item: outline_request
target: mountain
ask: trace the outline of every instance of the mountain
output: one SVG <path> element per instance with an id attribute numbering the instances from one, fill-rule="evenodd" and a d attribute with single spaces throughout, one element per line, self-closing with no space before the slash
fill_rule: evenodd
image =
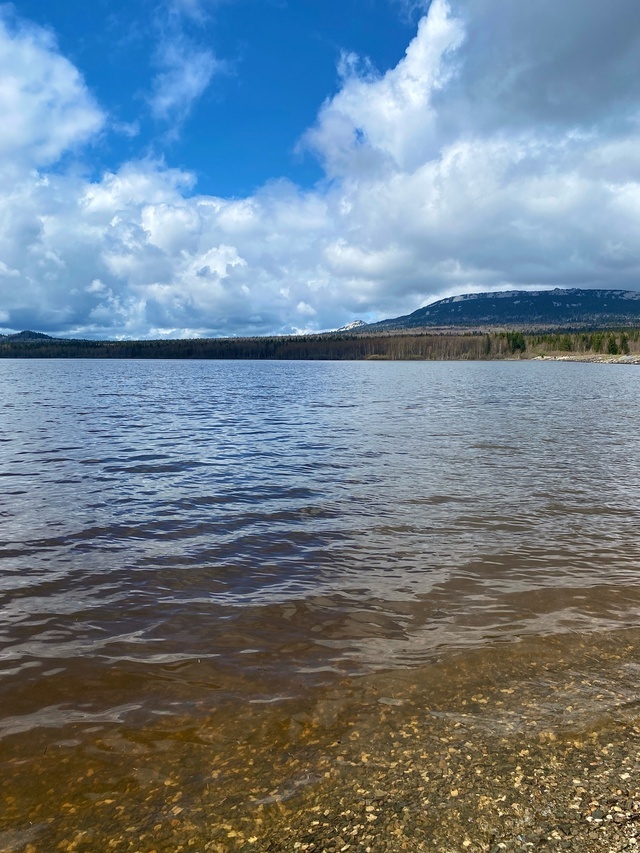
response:
<path id="1" fill-rule="evenodd" d="M 558 328 L 610 328 L 640 325 L 640 292 L 608 289 L 556 289 L 544 291 L 511 291 L 462 295 L 442 299 L 406 315 L 357 328 L 358 332 L 388 332 L 419 329 L 475 327 L 488 328 L 517 327 L 535 329 Z"/>
<path id="2" fill-rule="evenodd" d="M 367 327 L 367 323 L 361 320 L 355 320 L 340 328 L 335 331 L 340 332 L 350 332 L 357 331 L 366 327 Z"/>

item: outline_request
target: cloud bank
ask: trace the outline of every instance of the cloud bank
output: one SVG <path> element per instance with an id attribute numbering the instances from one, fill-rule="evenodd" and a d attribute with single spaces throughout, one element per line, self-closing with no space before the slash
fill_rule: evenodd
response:
<path id="1" fill-rule="evenodd" d="M 194 176 L 156 160 L 131 161 L 91 182 L 74 164 L 109 123 L 74 67 L 60 53 L 53 38 L 39 29 L 0 18 L 0 153 L 0 322 L 7 328 L 101 337 L 261 334 L 333 328 L 355 318 L 378 319 L 413 310 L 428 301 L 455 293 L 518 287 L 567 286 L 640 288 L 640 105 L 636 82 L 640 75 L 640 8 L 634 0 L 614 0 L 604 5 L 540 0 L 527 4 L 490 0 L 434 0 L 399 64 L 382 75 L 353 54 L 341 57 L 339 91 L 318 108 L 317 120 L 300 141 L 300 150 L 320 160 L 327 179 L 310 190 L 276 179 L 251 197 L 235 199 L 199 195 Z M 209 65 L 173 82 L 170 56 L 163 68 L 168 80 L 154 92 L 157 115 L 169 115 L 189 100 L 176 94 L 186 80 L 196 98 L 214 71 Z"/>

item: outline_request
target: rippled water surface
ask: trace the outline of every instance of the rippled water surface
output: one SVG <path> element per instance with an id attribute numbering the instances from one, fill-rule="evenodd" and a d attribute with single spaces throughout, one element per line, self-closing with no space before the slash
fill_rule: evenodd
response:
<path id="1" fill-rule="evenodd" d="M 159 724 L 183 733 L 219 708 L 230 718 L 251 707 L 260 726 L 272 706 L 339 685 L 341 679 L 380 670 L 427 666 L 448 656 L 543 635 L 612 631 L 637 626 L 640 607 L 637 581 L 640 552 L 640 372 L 632 367 L 534 362 L 493 363 L 22 361 L 0 361 L 0 521 L 0 737 L 11 761 L 30 765 L 29 743 L 47 750 L 52 742 L 82 752 L 126 730 L 145 738 Z M 29 836 L 1 836 L 0 849 L 23 849 Z"/>

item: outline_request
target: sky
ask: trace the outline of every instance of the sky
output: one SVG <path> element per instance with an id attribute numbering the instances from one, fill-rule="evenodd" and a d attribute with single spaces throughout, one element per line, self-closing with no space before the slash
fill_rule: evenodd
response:
<path id="1" fill-rule="evenodd" d="M 309 333 L 405 314 L 431 301 L 458 293 L 561 287 L 640 289 L 640 4 L 635 0 L 528 0 L 202 0 L 23 0 L 0 6 L 0 331 L 34 330 L 62 336 L 117 339 Z"/>

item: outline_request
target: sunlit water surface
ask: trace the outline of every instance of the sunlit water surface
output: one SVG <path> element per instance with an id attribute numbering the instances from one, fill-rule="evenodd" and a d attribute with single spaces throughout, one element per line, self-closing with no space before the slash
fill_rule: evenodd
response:
<path id="1" fill-rule="evenodd" d="M 61 762 L 48 766 L 41 757 L 53 746 L 68 753 L 67 787 L 85 791 L 92 750 L 119 754 L 106 786 L 130 790 L 132 743 L 154 742 L 151 777 L 136 781 L 138 794 L 180 756 L 191 731 L 205 741 L 212 715 L 255 728 L 286 724 L 278 709 L 335 691 L 344 679 L 386 670 L 426 672 L 435 664 L 549 635 L 594 635 L 634 628 L 639 622 L 640 371 L 631 367 L 534 362 L 488 363 L 36 361 L 0 361 L 0 520 L 0 737 L 15 803 L 0 849 L 23 850 L 34 838 L 20 812 L 45 798 Z"/>

